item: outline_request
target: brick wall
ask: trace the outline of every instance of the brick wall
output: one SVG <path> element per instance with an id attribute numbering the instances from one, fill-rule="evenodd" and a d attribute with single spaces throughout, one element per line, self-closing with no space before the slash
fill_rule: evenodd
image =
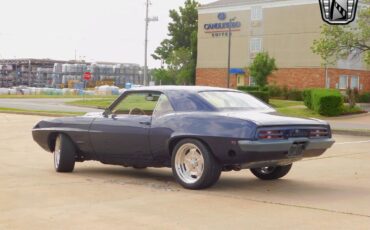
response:
<path id="1" fill-rule="evenodd" d="M 269 83 L 281 86 L 287 86 L 291 88 L 303 89 L 308 88 L 325 88 L 325 68 L 284 68 L 274 72 L 269 78 Z M 226 87 L 227 77 L 227 69 L 221 68 L 211 68 L 209 69 L 197 69 L 197 75 L 196 84 L 199 85 Z M 362 91 L 370 91 L 370 71 L 358 70 L 332 69 L 328 69 L 328 74 L 330 78 L 330 88 L 336 88 L 339 83 L 339 75 L 359 76 L 362 87 Z M 237 79 L 235 75 L 231 75 L 231 86 L 235 89 Z M 248 78 L 244 82 L 249 83 Z"/>
<path id="2" fill-rule="evenodd" d="M 197 69 L 196 74 L 196 85 L 222 87 L 227 88 L 227 69 L 223 68 L 209 68 L 205 69 Z M 237 84 L 237 79 L 236 75 L 230 75 L 230 87 L 232 88 L 236 88 Z"/>

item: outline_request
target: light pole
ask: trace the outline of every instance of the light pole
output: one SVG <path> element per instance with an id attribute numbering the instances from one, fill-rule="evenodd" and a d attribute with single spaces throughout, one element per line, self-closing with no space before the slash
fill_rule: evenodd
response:
<path id="1" fill-rule="evenodd" d="M 227 82 L 227 88 L 230 88 L 230 77 L 231 55 L 231 43 L 232 29 L 231 31 L 232 26 L 231 26 L 233 21 L 234 22 L 236 19 L 236 17 L 232 17 L 234 18 L 230 18 L 228 28 L 228 65 Z"/>
<path id="2" fill-rule="evenodd" d="M 149 85 L 148 72 L 147 60 L 147 56 L 148 50 L 147 52 L 148 46 L 148 31 L 149 23 L 153 21 L 158 21 L 158 17 L 153 17 L 149 18 L 149 9 L 150 1 L 148 0 L 146 0 L 146 9 L 145 26 L 145 47 L 144 70 L 144 85 L 147 86 Z"/>

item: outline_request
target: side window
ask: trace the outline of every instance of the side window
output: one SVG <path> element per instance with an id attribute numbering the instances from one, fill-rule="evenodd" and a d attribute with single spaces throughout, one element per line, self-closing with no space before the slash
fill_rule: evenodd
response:
<path id="1" fill-rule="evenodd" d="M 155 110 L 153 114 L 154 117 L 159 117 L 164 115 L 170 113 L 174 112 L 174 110 L 172 106 L 169 101 L 168 97 L 166 95 L 162 94 L 159 98 Z"/>
<path id="2" fill-rule="evenodd" d="M 339 89 L 347 89 L 348 87 L 348 76 L 346 75 L 341 75 L 339 79 Z"/>
<path id="3" fill-rule="evenodd" d="M 151 93 L 131 93 L 125 97 L 112 109 L 112 113 L 116 115 L 124 114 L 131 115 L 145 115 L 150 116 L 152 115 L 160 95 L 161 94 Z"/>
<path id="4" fill-rule="evenodd" d="M 250 43 L 250 52 L 253 53 L 258 53 L 262 51 L 262 38 L 251 38 Z"/>
<path id="5" fill-rule="evenodd" d="M 351 79 L 351 89 L 359 89 L 360 87 L 359 77 L 357 76 L 352 76 Z"/>
<path id="6" fill-rule="evenodd" d="M 262 7 L 258 6 L 253 6 L 251 9 L 251 21 L 258 21 L 263 19 L 263 12 Z"/>

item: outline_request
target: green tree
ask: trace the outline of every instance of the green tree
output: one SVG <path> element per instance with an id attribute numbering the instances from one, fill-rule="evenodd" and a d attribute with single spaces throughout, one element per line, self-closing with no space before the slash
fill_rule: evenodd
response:
<path id="1" fill-rule="evenodd" d="M 192 83 L 192 79 L 194 68 L 194 63 L 191 58 L 192 54 L 190 50 L 185 48 L 179 48 L 181 49 L 175 50 L 171 53 L 167 59 L 168 61 L 167 69 L 162 68 L 153 70 L 153 76 L 155 81 L 157 85 L 161 84 L 162 85 L 171 85 L 175 84 L 182 85 L 188 85 Z"/>
<path id="2" fill-rule="evenodd" d="M 169 71 L 163 68 L 159 68 L 161 69 L 154 69 L 152 74 L 156 85 L 172 85 L 176 83 L 175 79 L 171 76 Z"/>
<path id="3" fill-rule="evenodd" d="M 195 69 L 195 65 L 192 59 L 192 53 L 190 49 L 186 48 L 180 48 L 172 52 L 172 53 L 169 58 L 169 62 L 168 69 L 170 73 L 176 80 L 176 84 L 183 85 L 188 85 L 193 83 L 193 79 L 192 77 L 194 74 Z"/>
<path id="4" fill-rule="evenodd" d="M 195 73 L 197 54 L 197 39 L 198 17 L 197 8 L 200 4 L 194 0 L 186 0 L 183 8 L 181 6 L 178 11 L 174 10 L 170 10 L 170 15 L 171 21 L 168 26 L 168 38 L 162 41 L 159 47 L 154 52 L 152 56 L 154 59 L 162 61 L 162 66 L 166 65 L 168 68 L 169 74 L 176 78 L 176 83 L 181 84 L 192 84 L 195 80 Z M 190 60 L 183 60 L 185 55 Z"/>
<path id="5" fill-rule="evenodd" d="M 277 70 L 277 67 L 275 63 L 275 59 L 270 57 L 268 53 L 267 52 L 263 52 L 257 54 L 254 60 L 250 65 L 248 68 L 250 76 L 252 76 L 255 82 L 259 87 L 263 87 L 267 85 L 267 78 L 273 71 Z"/>
<path id="6" fill-rule="evenodd" d="M 349 55 L 354 53 L 357 55 L 363 55 L 365 63 L 370 64 L 370 0 L 364 0 L 365 5 L 361 8 L 359 12 L 358 19 L 353 23 L 345 26 L 337 25 L 323 25 L 321 28 L 321 37 L 313 42 L 313 46 L 311 48 L 314 53 L 320 55 L 325 65 L 333 64 L 340 58 L 348 58 Z"/>

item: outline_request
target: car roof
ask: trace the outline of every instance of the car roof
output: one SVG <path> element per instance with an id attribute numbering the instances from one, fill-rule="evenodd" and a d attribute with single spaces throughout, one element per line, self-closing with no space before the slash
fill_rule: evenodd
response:
<path id="1" fill-rule="evenodd" d="M 127 90 L 130 91 L 159 91 L 164 93 L 170 91 L 180 91 L 184 92 L 184 91 L 188 92 L 192 92 L 211 91 L 237 91 L 233 89 L 232 89 L 216 87 L 202 86 L 174 86 L 170 85 L 172 86 L 154 86 L 138 87 Z"/>

